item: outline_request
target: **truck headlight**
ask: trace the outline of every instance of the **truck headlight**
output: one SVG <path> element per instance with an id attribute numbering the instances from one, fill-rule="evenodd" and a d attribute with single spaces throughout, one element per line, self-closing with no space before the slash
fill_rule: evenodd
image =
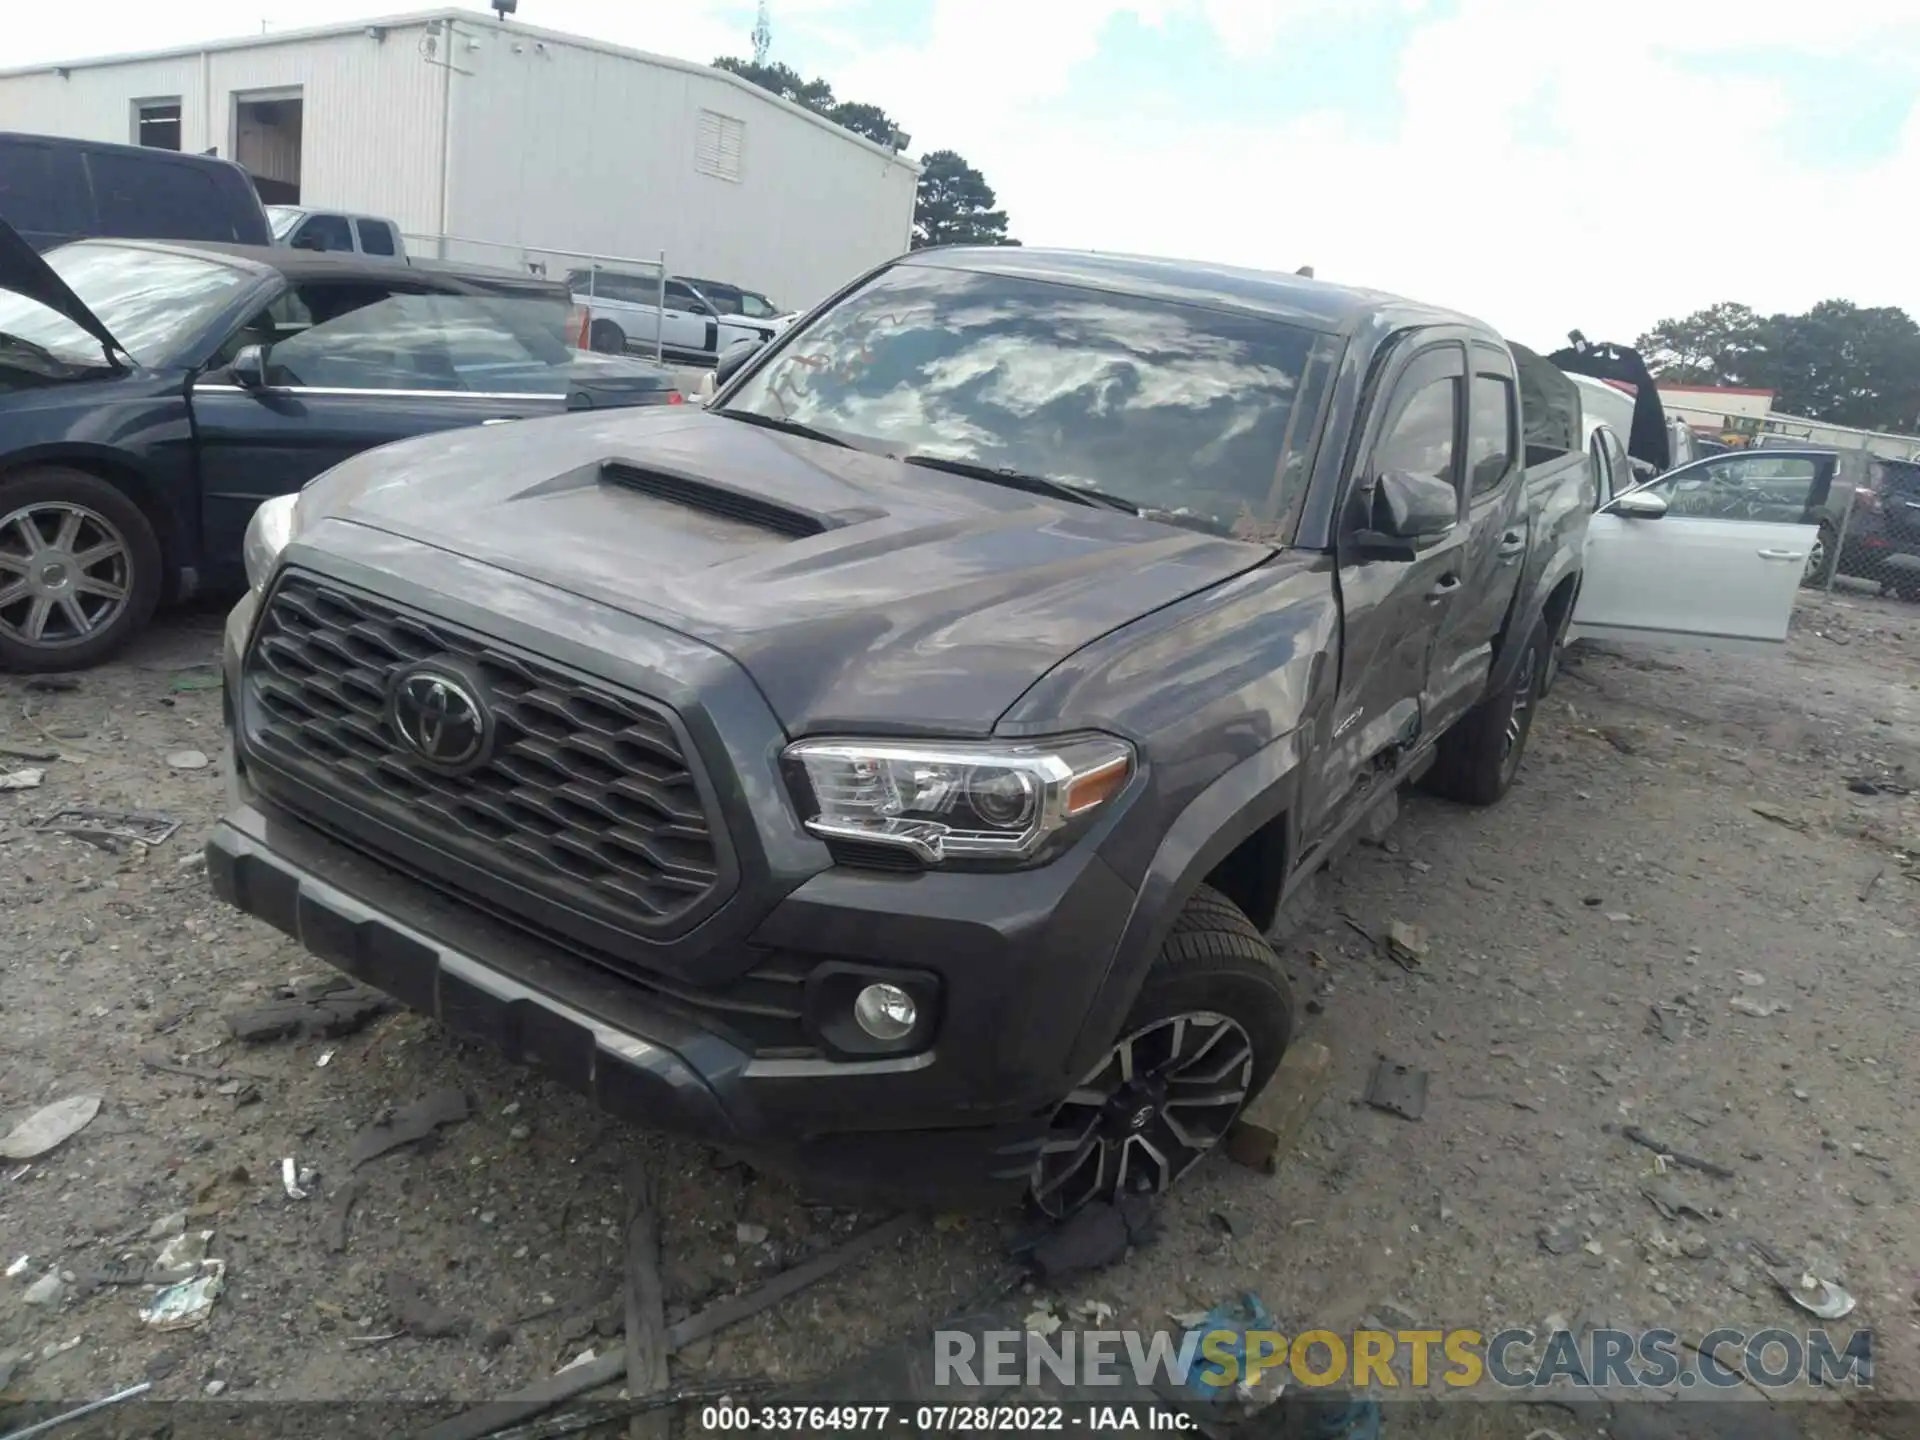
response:
<path id="1" fill-rule="evenodd" d="M 932 865 L 949 859 L 1026 862 L 1054 849 L 1124 788 L 1134 768 L 1134 752 L 1128 743 L 1105 735 L 1083 735 L 1036 743 L 815 739 L 794 743 L 784 753 L 806 828 L 815 835 L 897 847 Z"/>
<path id="2" fill-rule="evenodd" d="M 296 533 L 295 511 L 299 498 L 297 493 L 270 498 L 258 506 L 246 530 L 243 543 L 243 559 L 249 587 L 256 594 L 262 594 L 281 553 Z"/>

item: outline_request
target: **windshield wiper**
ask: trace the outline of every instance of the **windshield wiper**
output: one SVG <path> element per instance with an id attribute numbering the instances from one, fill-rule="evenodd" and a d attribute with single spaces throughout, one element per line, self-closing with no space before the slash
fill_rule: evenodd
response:
<path id="1" fill-rule="evenodd" d="M 714 413 L 746 423 L 850 449 L 858 448 L 850 441 L 829 431 L 808 425 L 802 422 L 745 410 L 721 409 Z"/>
<path id="2" fill-rule="evenodd" d="M 1095 489 L 1083 488 L 1043 476 L 1033 475 L 1010 468 L 938 455 L 916 453 L 898 457 L 902 463 L 934 469 L 1095 508 L 1107 508 L 1137 515 L 1141 513 L 1140 507 L 1131 502 Z"/>

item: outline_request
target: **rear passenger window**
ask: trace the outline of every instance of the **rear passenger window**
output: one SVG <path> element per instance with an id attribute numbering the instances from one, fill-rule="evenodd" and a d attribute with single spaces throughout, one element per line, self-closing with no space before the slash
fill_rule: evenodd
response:
<path id="1" fill-rule="evenodd" d="M 97 211 L 98 233 L 103 236 L 171 240 L 233 240 L 231 215 L 210 175 L 196 166 L 170 161 L 155 163 L 142 157 L 95 151 L 87 156 Z"/>
<path id="2" fill-rule="evenodd" d="M 1434 379 L 1413 392 L 1374 448 L 1374 474 L 1402 471 L 1431 476 L 1458 486 L 1456 442 L 1460 402 L 1460 377 L 1451 376 Z"/>
<path id="3" fill-rule="evenodd" d="M 392 229 L 385 221 L 361 218 L 354 222 L 358 232 L 361 251 L 369 255 L 380 256 L 393 256 L 396 252 Z"/>
<path id="4" fill-rule="evenodd" d="M 1517 415 L 1513 383 L 1503 376 L 1481 374 L 1473 377 L 1467 463 L 1470 494 L 1477 497 L 1498 487 L 1509 472 L 1514 458 Z"/>
<path id="5" fill-rule="evenodd" d="M 309 217 L 296 231 L 291 243 L 296 248 L 324 251 L 338 251 L 351 252 L 354 246 L 346 217 L 332 214 L 316 214 Z"/>

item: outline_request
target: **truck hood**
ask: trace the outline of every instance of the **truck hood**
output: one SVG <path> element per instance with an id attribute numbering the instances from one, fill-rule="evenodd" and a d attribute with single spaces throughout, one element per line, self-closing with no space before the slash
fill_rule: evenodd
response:
<path id="1" fill-rule="evenodd" d="M 0 218 L 0 287 L 34 300 L 59 314 L 100 342 L 110 358 L 125 354 L 124 349 L 93 312 L 50 267 L 37 251 L 4 220 Z"/>
<path id="2" fill-rule="evenodd" d="M 1119 512 L 1074 505 L 751 426 L 689 407 L 660 407 L 475 428 L 393 445 L 346 462 L 306 490 L 296 518 L 302 541 L 324 549 L 328 523 L 362 525 L 461 555 L 666 626 L 729 654 L 752 676 L 791 734 L 849 730 L 984 734 L 1023 691 L 1053 666 L 1104 633 L 1265 562 L 1270 548 L 1196 533 Z"/>

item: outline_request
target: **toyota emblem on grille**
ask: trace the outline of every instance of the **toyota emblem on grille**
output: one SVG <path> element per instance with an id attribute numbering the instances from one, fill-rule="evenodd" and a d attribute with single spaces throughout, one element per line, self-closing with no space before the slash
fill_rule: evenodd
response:
<path id="1" fill-rule="evenodd" d="M 403 674 L 394 686 L 391 705 L 392 722 L 401 739 L 423 759 L 438 767 L 454 769 L 470 766 L 482 757 L 490 738 L 490 715 L 467 680 L 438 670 L 416 669 Z"/>

